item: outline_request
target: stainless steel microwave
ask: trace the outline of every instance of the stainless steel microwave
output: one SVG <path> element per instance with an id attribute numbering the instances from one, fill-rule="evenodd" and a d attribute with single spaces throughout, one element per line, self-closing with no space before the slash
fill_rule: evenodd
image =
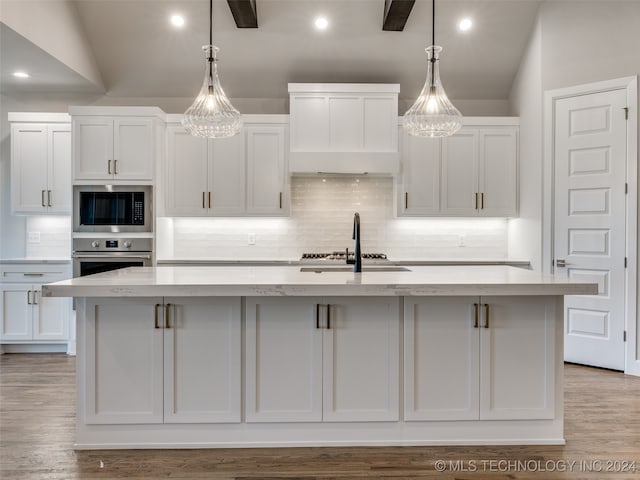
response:
<path id="1" fill-rule="evenodd" d="M 74 186 L 73 197 L 73 210 L 74 232 L 153 232 L 152 205 L 152 186 L 124 186 L 102 185 L 100 186 Z"/>

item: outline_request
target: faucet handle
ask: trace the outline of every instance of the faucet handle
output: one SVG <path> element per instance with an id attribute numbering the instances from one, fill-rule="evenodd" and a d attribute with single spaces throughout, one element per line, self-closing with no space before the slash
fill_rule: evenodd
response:
<path id="1" fill-rule="evenodd" d="M 354 264 L 355 262 L 355 257 L 352 259 L 350 259 L 350 255 L 348 247 L 345 250 L 345 256 L 346 264 Z"/>

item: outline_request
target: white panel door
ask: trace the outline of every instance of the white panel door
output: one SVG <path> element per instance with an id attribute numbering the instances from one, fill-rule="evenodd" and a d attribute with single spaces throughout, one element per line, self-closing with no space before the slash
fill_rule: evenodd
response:
<path id="1" fill-rule="evenodd" d="M 12 202 L 12 209 L 17 213 L 30 213 L 41 214 L 46 212 L 47 168 L 47 124 L 13 124 L 12 128 L 11 141 L 11 172 L 12 184 L 11 188 Z"/>
<path id="2" fill-rule="evenodd" d="M 85 390 L 86 406 L 85 418 L 87 424 L 155 424 L 163 422 L 163 332 L 162 325 L 164 321 L 162 298 L 86 298 L 86 328 L 84 341 L 86 346 L 86 367 Z"/>
<path id="3" fill-rule="evenodd" d="M 362 151 L 364 147 L 364 118 L 363 101 L 361 97 L 357 96 L 352 97 L 342 96 L 333 97 L 329 96 L 328 100 L 330 136 L 329 151 Z"/>
<path id="4" fill-rule="evenodd" d="M 305 151 L 309 152 L 318 151 L 326 151 L 329 146 L 329 126 L 328 99 L 323 95 L 317 96 L 291 96 L 290 107 L 291 142 L 290 147 L 291 151 Z"/>
<path id="5" fill-rule="evenodd" d="M 479 162 L 479 182 L 478 187 L 480 194 L 479 216 L 515 216 L 517 212 L 517 137 L 516 128 L 511 129 L 501 129 L 481 130 L 479 138 L 480 147 Z"/>
<path id="6" fill-rule="evenodd" d="M 404 306 L 404 393 L 405 411 L 404 418 L 409 421 L 454 420 L 477 420 L 479 416 L 479 297 L 405 297 Z"/>
<path id="7" fill-rule="evenodd" d="M 285 185 L 286 161 L 285 154 L 285 127 L 261 126 L 249 126 L 245 128 L 247 147 L 247 213 L 251 214 L 272 215 L 284 215 L 288 212 Z"/>
<path id="8" fill-rule="evenodd" d="M 71 312 L 70 303 L 70 299 L 62 297 L 42 297 L 39 285 L 38 289 L 34 291 L 33 322 L 33 340 L 67 340 L 69 337 L 69 324 Z"/>
<path id="9" fill-rule="evenodd" d="M 565 360 L 572 362 L 620 370 L 624 370 L 625 280 L 626 233 L 625 226 L 626 133 L 627 129 L 624 111 L 626 104 L 626 90 L 612 91 L 561 99 L 556 102 L 554 159 L 555 163 L 555 273 L 582 280 L 599 283 L 599 294 L 592 296 L 568 296 L 565 302 Z"/>
<path id="10" fill-rule="evenodd" d="M 441 213 L 451 215 L 457 215 L 476 216 L 479 198 L 478 183 L 478 131 L 474 129 L 468 129 L 462 128 L 459 132 L 442 140 L 442 167 L 441 200 Z"/>
<path id="11" fill-rule="evenodd" d="M 1 300 L 1 312 L 2 328 L 0 335 L 1 340 L 32 340 L 32 306 L 34 290 L 32 285 L 18 284 L 5 284 L 0 286 Z"/>
<path id="12" fill-rule="evenodd" d="M 323 300 L 327 307 L 323 346 L 323 421 L 398 421 L 399 414 L 399 297 L 328 297 Z"/>
<path id="13" fill-rule="evenodd" d="M 319 314 L 320 298 L 306 297 L 247 297 L 246 302 L 246 406 L 246 422 L 318 422 L 322 420 L 322 334 Z"/>
<path id="14" fill-rule="evenodd" d="M 245 179 L 246 161 L 244 150 L 244 131 L 239 134 L 228 138 L 221 138 L 209 140 L 210 153 L 209 182 L 209 191 L 211 195 L 211 203 L 208 205 L 211 213 L 215 215 L 242 215 L 245 210 L 245 189 L 246 183 Z"/>
<path id="15" fill-rule="evenodd" d="M 364 142 L 364 150 L 377 152 L 382 151 L 394 152 L 398 151 L 397 120 L 397 96 L 393 95 L 388 97 L 380 96 L 363 98 L 363 106 L 364 126 L 363 130 Z"/>
<path id="16" fill-rule="evenodd" d="M 53 213 L 63 214 L 71 212 L 71 200 L 72 190 L 71 181 L 72 177 L 71 170 L 71 130 L 70 125 L 50 125 L 48 129 L 48 160 L 47 164 L 48 180 L 48 192 L 47 196 L 48 212 Z"/>
<path id="17" fill-rule="evenodd" d="M 164 348 L 164 423 L 207 423 L 240 422 L 241 416 L 241 302 L 239 297 L 185 298 L 175 298 L 165 297 Z"/>
<path id="18" fill-rule="evenodd" d="M 79 117 L 73 119 L 73 148 L 74 178 L 80 180 L 109 180 L 113 178 L 114 167 L 113 162 L 113 119 L 105 117 Z"/>
<path id="19" fill-rule="evenodd" d="M 399 195 L 398 203 L 400 215 L 421 215 L 438 214 L 440 210 L 440 139 L 434 139 L 417 137 L 404 132 L 402 136 L 403 140 L 402 157 L 403 181 L 404 189 L 399 189 Z"/>
<path id="20" fill-rule="evenodd" d="M 481 297 L 480 342 L 480 419 L 493 420 L 526 419 L 554 419 L 555 385 L 555 341 L 556 301 L 555 297 L 517 296 Z"/>
<path id="21" fill-rule="evenodd" d="M 119 180 L 153 180 L 155 154 L 153 128 L 153 119 L 147 118 L 128 117 L 126 118 L 114 118 L 113 123 L 113 154 L 115 178 Z"/>
<path id="22" fill-rule="evenodd" d="M 208 215 L 208 143 L 207 139 L 193 136 L 186 132 L 182 126 L 168 126 L 167 131 L 167 200 L 166 211 L 168 215 L 181 216 L 193 216 Z"/>

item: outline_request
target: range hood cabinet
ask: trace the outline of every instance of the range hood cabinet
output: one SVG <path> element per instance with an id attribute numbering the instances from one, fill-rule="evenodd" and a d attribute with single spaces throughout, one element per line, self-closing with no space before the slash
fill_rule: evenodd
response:
<path id="1" fill-rule="evenodd" d="M 290 170 L 292 174 L 315 173 L 321 172 L 351 174 L 369 173 L 395 175 L 399 169 L 398 126 L 398 102 L 399 84 L 289 84 L 290 104 Z"/>

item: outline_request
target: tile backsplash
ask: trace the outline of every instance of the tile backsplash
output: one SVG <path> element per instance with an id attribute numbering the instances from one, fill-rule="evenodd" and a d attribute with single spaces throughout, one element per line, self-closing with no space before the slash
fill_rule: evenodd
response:
<path id="1" fill-rule="evenodd" d="M 160 218 L 157 227 L 157 258 L 163 259 L 231 259 L 296 260 L 305 252 L 329 252 L 353 247 L 352 232 L 353 212 L 361 213 L 362 252 L 381 252 L 396 260 L 459 259 L 505 259 L 507 255 L 507 220 L 499 218 L 415 218 L 395 216 L 394 178 L 389 177 L 359 176 L 317 176 L 291 177 L 291 216 L 284 218 Z M 255 245 L 248 245 L 251 236 L 255 236 Z"/>

